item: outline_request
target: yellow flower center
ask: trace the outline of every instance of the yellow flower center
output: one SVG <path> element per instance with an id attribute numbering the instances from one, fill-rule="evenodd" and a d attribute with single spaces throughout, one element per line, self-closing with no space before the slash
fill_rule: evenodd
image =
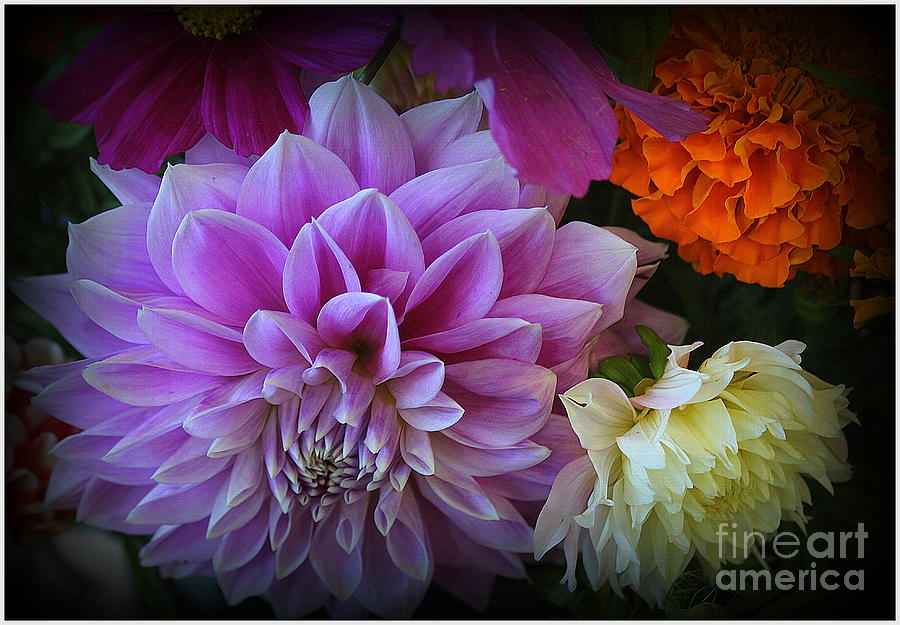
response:
<path id="1" fill-rule="evenodd" d="M 179 21 L 187 31 L 196 36 L 220 40 L 229 35 L 235 35 L 252 30 L 254 24 L 261 13 L 260 9 L 246 6 L 181 6 L 175 8 Z"/>

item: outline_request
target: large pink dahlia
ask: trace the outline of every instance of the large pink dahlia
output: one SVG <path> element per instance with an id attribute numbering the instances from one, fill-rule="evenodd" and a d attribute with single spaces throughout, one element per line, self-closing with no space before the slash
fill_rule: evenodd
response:
<path id="1" fill-rule="evenodd" d="M 115 169 L 138 168 L 151 173 L 159 170 L 164 158 L 194 146 L 207 132 L 242 156 L 259 155 L 271 146 L 282 131 L 301 132 L 308 109 L 299 69 L 330 74 L 349 72 L 369 62 L 395 24 L 395 17 L 387 9 L 363 7 L 184 6 L 152 12 L 130 12 L 106 28 L 88 44 L 62 76 L 39 91 L 36 97 L 57 119 L 93 125 L 99 150 L 98 161 Z"/>
<path id="2" fill-rule="evenodd" d="M 486 132 L 475 132 L 483 111 L 477 95 L 423 105 L 399 116 L 369 88 L 347 77 L 321 86 L 310 99 L 311 114 L 302 137 L 286 133 L 255 162 L 244 161 L 205 141 L 159 178 L 134 171 L 96 170 L 125 205 L 71 227 L 67 274 L 28 279 L 15 288 L 23 299 L 48 318 L 87 358 L 78 362 L 36 370 L 31 376 L 47 385 L 36 401 L 50 413 L 84 431 L 61 442 L 47 498 L 55 505 L 77 507 L 79 520 L 113 530 L 154 536 L 141 553 L 142 561 L 172 576 L 215 575 L 230 602 L 265 594 L 280 615 L 298 617 L 324 604 L 333 614 L 346 615 L 364 609 L 386 617 L 411 615 L 432 579 L 476 605 L 486 599 L 494 575 L 523 576 L 519 553 L 531 551 L 531 530 L 514 503 L 545 498 L 557 464 L 538 465 L 549 455 L 541 441 L 556 392 L 584 378 L 597 335 L 620 318 L 636 269 L 636 248 L 603 228 L 575 222 L 557 230 L 545 191 L 520 185 Z"/>
<path id="3" fill-rule="evenodd" d="M 627 86 L 618 81 L 584 30 L 580 7 L 452 7 L 407 8 L 403 25 L 403 37 L 413 45 L 412 68 L 419 74 L 434 73 L 437 90 L 443 91 L 453 87 L 477 89 L 488 108 L 491 131 L 502 152 L 523 182 L 540 184 L 553 191 L 583 196 L 592 180 L 606 180 L 610 175 L 619 126 L 608 98 L 617 100 L 671 142 L 706 129 L 707 120 L 682 101 L 659 96 Z"/>

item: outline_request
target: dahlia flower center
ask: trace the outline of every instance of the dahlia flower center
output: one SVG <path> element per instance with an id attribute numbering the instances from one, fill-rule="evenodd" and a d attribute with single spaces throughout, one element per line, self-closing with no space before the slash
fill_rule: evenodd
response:
<path id="1" fill-rule="evenodd" d="M 320 520 L 329 506 L 340 501 L 351 504 L 364 494 L 371 480 L 371 470 L 364 468 L 360 469 L 356 446 L 344 450 L 344 437 L 334 430 L 318 440 L 313 430 L 308 430 L 288 449 L 286 460 L 282 466 L 281 473 L 287 480 L 289 490 L 295 496 L 297 504 L 310 507 L 314 520 Z M 290 494 L 283 492 L 277 494 L 284 508 Z"/>
<path id="2" fill-rule="evenodd" d="M 254 24 L 261 13 L 260 9 L 244 6 L 184 6 L 175 8 L 179 21 L 187 31 L 196 36 L 220 40 L 229 35 L 235 35 L 252 30 Z"/>

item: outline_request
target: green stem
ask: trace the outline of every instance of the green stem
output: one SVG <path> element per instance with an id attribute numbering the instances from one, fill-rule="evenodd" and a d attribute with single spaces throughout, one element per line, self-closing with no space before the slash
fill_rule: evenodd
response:
<path id="1" fill-rule="evenodd" d="M 399 31 L 399 22 L 397 27 L 389 33 L 384 43 L 370 62 L 366 66 L 363 70 L 359 80 L 363 83 L 369 85 L 400 38 Z"/>

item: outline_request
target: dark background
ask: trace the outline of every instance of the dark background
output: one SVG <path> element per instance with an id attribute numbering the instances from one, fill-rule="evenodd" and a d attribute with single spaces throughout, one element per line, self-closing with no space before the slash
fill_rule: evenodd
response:
<path id="1" fill-rule="evenodd" d="M 848 277 L 834 283 L 802 274 L 779 290 L 740 283 L 730 277 L 700 276 L 674 254 L 674 247 L 640 298 L 689 319 L 691 326 L 687 339 L 705 341 L 697 362 L 730 340 L 754 340 L 774 345 L 790 337 L 805 341 L 804 367 L 830 383 L 852 386 L 851 405 L 862 424 L 845 427 L 853 478 L 837 486 L 833 497 L 814 483 L 809 531 L 854 531 L 861 522 L 869 534 L 864 560 L 818 561 L 818 569 L 865 570 L 865 590 L 725 592 L 712 588 L 698 570 L 689 569 L 668 596 L 665 610 L 652 610 L 630 592 L 621 600 L 606 588 L 594 593 L 585 582 L 571 595 L 558 583 L 563 569 L 546 565 L 529 567 L 530 581 L 498 580 L 488 612 L 476 613 L 435 586 L 414 616 L 426 619 L 459 618 L 537 619 L 542 618 L 664 618 L 851 619 L 895 617 L 895 337 L 893 316 L 875 319 L 859 330 L 853 330 Z M 77 10 L 48 7 L 6 6 L 6 170 L 5 175 L 6 279 L 65 271 L 66 226 L 118 205 L 116 200 L 88 170 L 88 157 L 97 155 L 91 128 L 53 121 L 30 97 L 35 88 L 57 75 L 106 21 L 105 7 Z M 258 597 L 228 609 L 213 580 L 161 580 L 154 569 L 137 567 L 136 554 L 143 540 L 78 527 L 75 533 L 54 537 L 16 532 L 6 523 L 6 618 L 22 619 L 169 618 L 238 619 L 273 617 L 271 609 Z M 565 219 L 629 227 L 652 239 L 647 227 L 631 213 L 628 193 L 608 183 L 595 183 L 587 197 L 572 201 Z M 55 330 L 6 290 L 6 333 L 21 342 L 40 335 L 62 340 Z M 870 26 L 870 36 L 885 38 L 886 49 L 894 50 L 894 6 L 857 8 Z M 806 569 L 809 563 L 799 556 L 788 561 L 769 560 L 771 568 Z M 871 61 L 890 65 L 893 76 L 893 54 Z M 327 618 L 323 610 L 311 616 Z"/>

